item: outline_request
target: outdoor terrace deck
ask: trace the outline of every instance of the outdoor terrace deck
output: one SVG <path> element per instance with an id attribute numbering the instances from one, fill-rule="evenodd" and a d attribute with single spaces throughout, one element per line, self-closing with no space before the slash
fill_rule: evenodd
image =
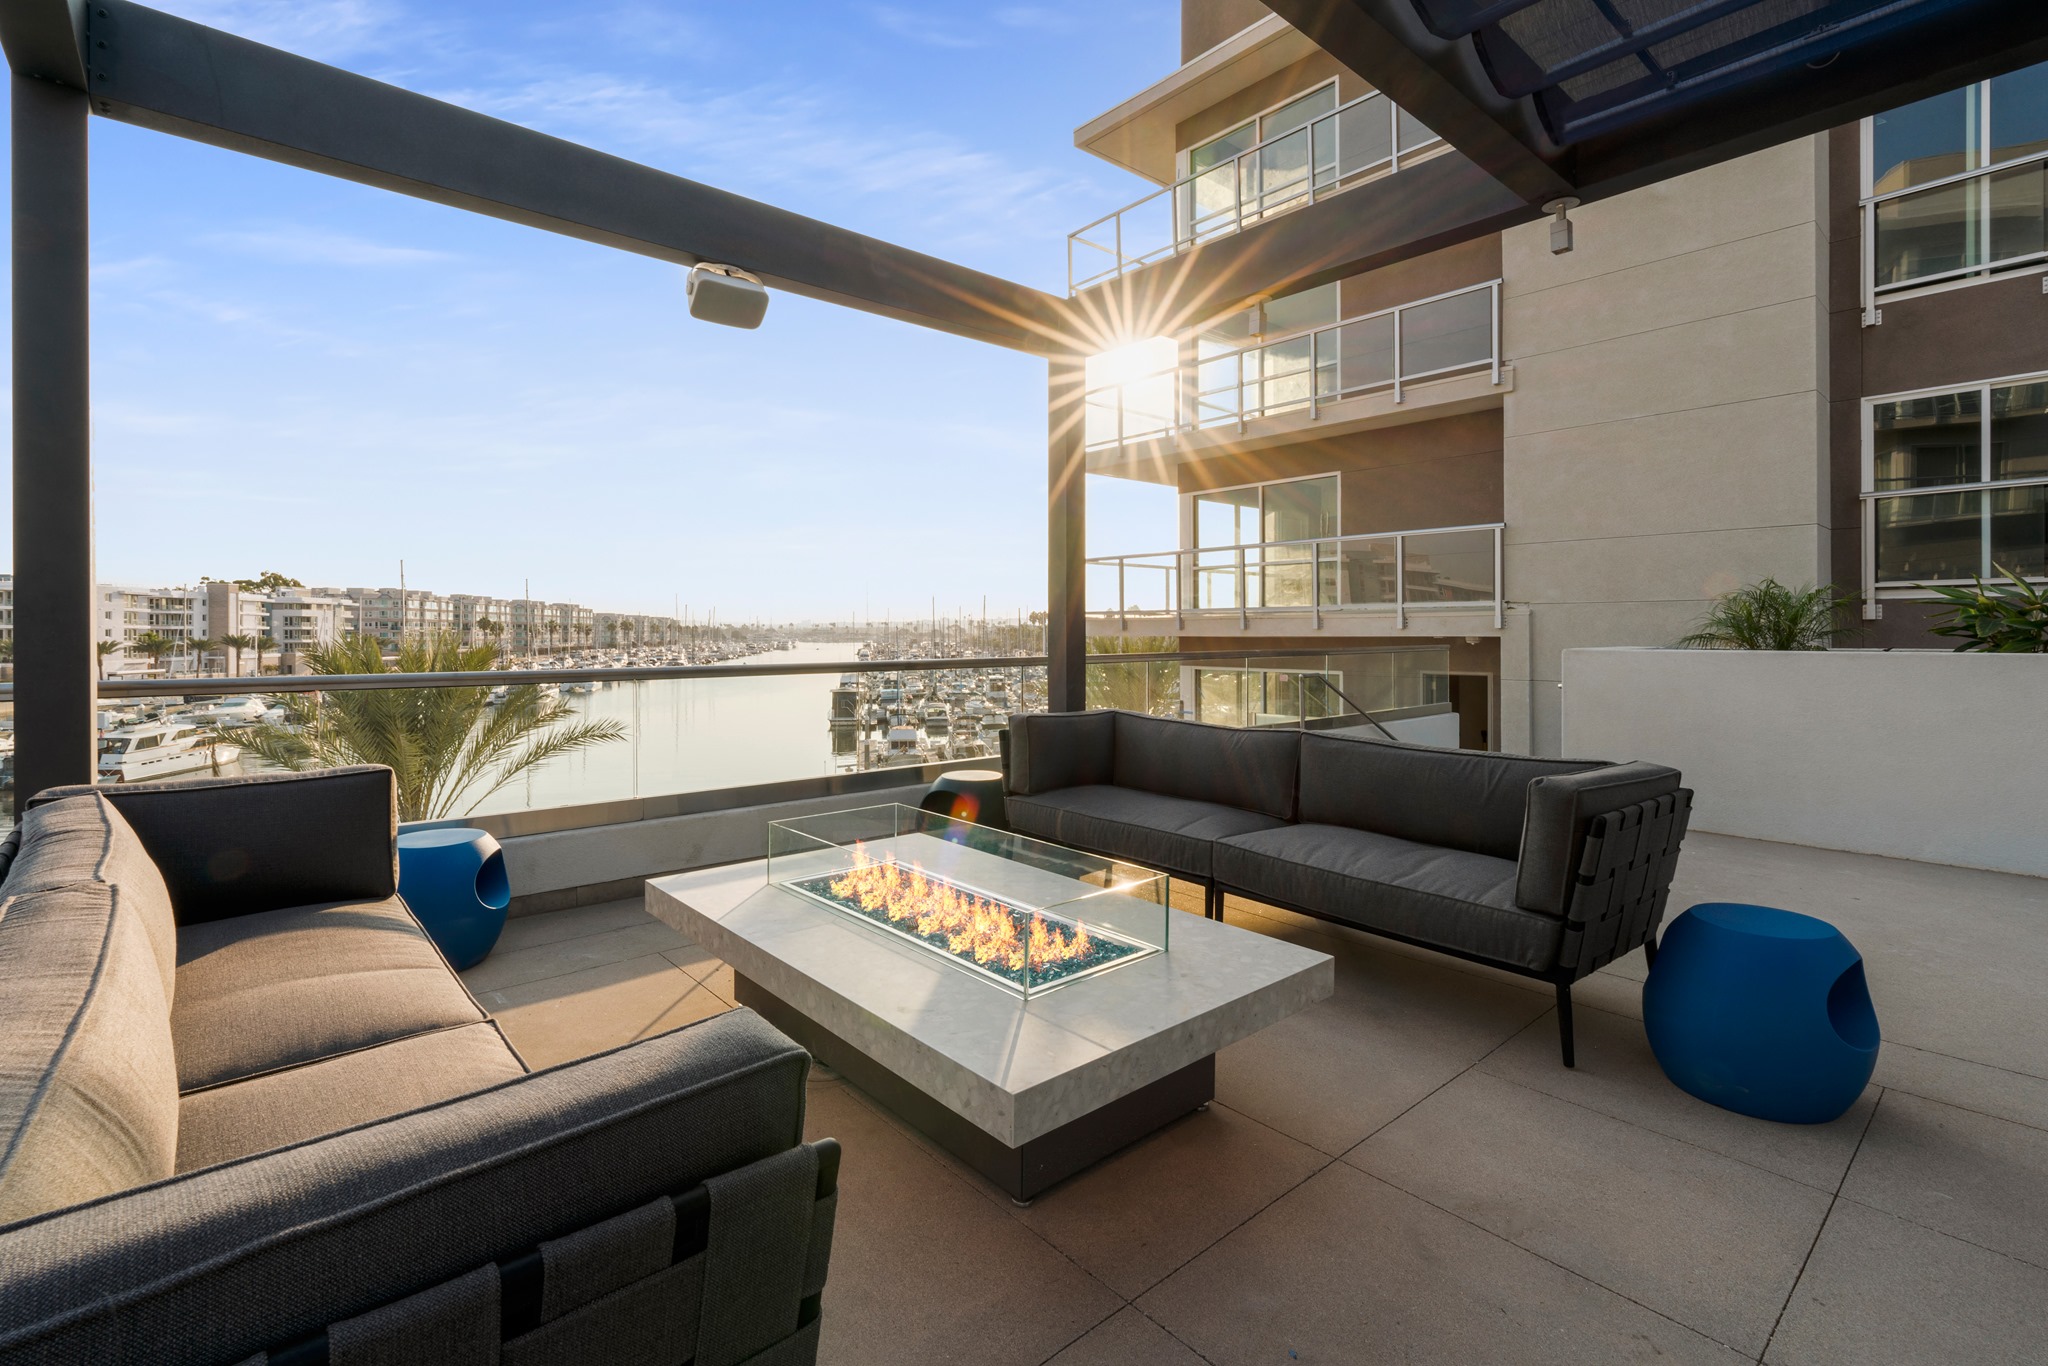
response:
<path id="1" fill-rule="evenodd" d="M 821 1360 L 830 1363 L 1102 1363 L 1764 1361 L 1777 1363 L 2038 1362 L 2048 1334 L 2048 889 L 2043 880 L 1696 834 L 1681 859 L 1672 912 L 1708 899 L 1765 902 L 1831 919 L 1862 949 L 1886 1038 L 1874 1085 L 1836 1124 L 1808 1129 L 1752 1121 L 1692 1100 L 1661 1077 L 1639 1027 L 1642 957 L 1632 956 L 1577 989 L 1578 1069 L 1559 1067 L 1549 987 L 1372 939 L 1248 902 L 1229 905 L 1233 923 L 1321 948 L 1339 959 L 1336 996 L 1218 1055 L 1218 1101 L 1021 1208 L 826 1070 L 813 1074 L 809 1130 L 840 1139 L 846 1152 Z M 546 1066 L 730 1009 L 731 972 L 629 901 L 513 920 L 494 955 L 465 978 L 531 1065 Z"/>

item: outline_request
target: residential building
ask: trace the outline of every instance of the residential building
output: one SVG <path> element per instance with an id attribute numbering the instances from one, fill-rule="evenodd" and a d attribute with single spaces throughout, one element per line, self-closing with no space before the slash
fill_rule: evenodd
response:
<path id="1" fill-rule="evenodd" d="M 1086 419 L 1089 472 L 1165 485 L 1180 495 L 1179 540 L 1090 563 L 1091 634 L 1178 638 L 1180 648 L 1444 646 L 1464 744 L 1557 753 L 1562 651 L 1577 646 L 1671 644 L 1724 592 L 1769 576 L 1793 585 L 1830 582 L 1854 601 L 1865 645 L 1932 647 L 1928 586 L 2008 568 L 2048 576 L 2048 190 L 2048 66 L 2031 68 L 1583 207 L 1560 242 L 1546 220 L 1212 317 L 1092 361 Z M 1455 152 L 1254 0 L 1183 0 L 1182 67 L 1076 131 L 1077 145 L 1157 182 L 1160 191 L 1069 240 L 1077 296 L 1185 250 L 1369 183 L 1397 199 L 1404 169 Z"/>
<path id="2" fill-rule="evenodd" d="M 387 649 L 396 649 L 405 639 L 422 640 L 450 632 L 455 620 L 450 598 L 424 590 L 389 588 L 372 589 L 351 587 L 344 594 L 358 606 L 358 631 L 375 638 Z"/>

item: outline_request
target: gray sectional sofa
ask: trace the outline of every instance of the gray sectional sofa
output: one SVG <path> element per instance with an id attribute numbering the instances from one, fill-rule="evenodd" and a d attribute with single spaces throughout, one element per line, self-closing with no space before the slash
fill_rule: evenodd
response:
<path id="1" fill-rule="evenodd" d="M 1556 987 L 1563 1061 L 1573 1065 L 1570 984 L 1637 946 L 1652 956 L 1692 798 L 1676 770 L 1654 764 L 1545 759 L 1429 747 L 1309 731 L 1236 729 L 1107 710 L 1012 717 L 1006 759 L 1008 820 L 1019 832 L 1158 869 L 1206 885 L 1208 914 L 1220 918 L 1223 896 L 1232 893 L 1550 982 Z"/>
<path id="2" fill-rule="evenodd" d="M 362 769 L 38 794 L 0 859 L 0 1364 L 239 1363 L 781 1363 L 813 1362 L 836 1200 L 837 1144 L 801 1140 L 808 1055 L 748 1010 L 531 1074 L 396 896 L 394 783 L 389 769 Z"/>

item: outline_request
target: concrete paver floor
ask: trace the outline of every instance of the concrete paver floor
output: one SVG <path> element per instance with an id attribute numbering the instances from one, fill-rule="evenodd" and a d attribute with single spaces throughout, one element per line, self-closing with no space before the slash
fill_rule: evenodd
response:
<path id="1" fill-rule="evenodd" d="M 1021 1208 L 828 1070 L 812 1075 L 808 1128 L 843 1142 L 845 1158 L 821 1361 L 882 1364 L 1506 1362 L 2041 1363 L 2048 1351 L 2048 881 L 1721 837 L 1692 835 L 1682 858 L 1671 913 L 1706 900 L 1755 901 L 1818 915 L 1840 926 L 1863 952 L 1886 1041 L 1873 1085 L 1848 1115 L 1825 1127 L 1773 1126 L 1696 1102 L 1662 1078 L 1640 1029 L 1640 954 L 1599 973 L 1576 990 L 1579 1067 L 1559 1066 L 1549 987 L 1233 899 L 1231 922 L 1335 954 L 1339 986 L 1333 998 L 1219 1054 L 1218 1100 Z M 531 1065 L 548 1066 L 731 1009 L 730 971 L 628 901 L 514 920 L 492 956 L 464 977 Z"/>

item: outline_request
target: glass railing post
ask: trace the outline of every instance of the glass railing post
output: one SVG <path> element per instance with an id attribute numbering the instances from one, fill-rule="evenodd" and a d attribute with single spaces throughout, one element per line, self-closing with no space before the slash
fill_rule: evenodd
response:
<path id="1" fill-rule="evenodd" d="M 1497 280 L 1489 284 L 1491 335 L 1491 383 L 1497 387 L 1501 381 L 1501 338 L 1502 314 L 1501 283 Z"/>
<path id="2" fill-rule="evenodd" d="M 1321 564 L 1321 541 L 1312 541 L 1311 558 L 1311 598 L 1313 627 L 1317 630 L 1321 629 L 1322 622 L 1321 615 L 1322 601 L 1320 568 Z"/>
<path id="3" fill-rule="evenodd" d="M 1405 536 L 1397 535 L 1395 539 L 1395 602 L 1397 618 L 1397 629 L 1406 630 Z"/>
<path id="4" fill-rule="evenodd" d="M 1392 359 L 1394 400 L 1398 405 L 1404 401 L 1402 369 L 1402 337 L 1405 309 L 1397 308 L 1393 316 L 1393 354 Z"/>
<path id="5" fill-rule="evenodd" d="M 1236 590 L 1240 611 L 1240 629 L 1248 629 L 1248 610 L 1246 566 L 1244 547 L 1240 544 L 1235 550 Z"/>
<path id="6" fill-rule="evenodd" d="M 1493 616 L 1495 630 L 1503 629 L 1504 624 L 1504 612 L 1503 557 L 1502 553 L 1503 529 L 1497 526 L 1492 529 L 1494 582 L 1493 601 Z"/>

